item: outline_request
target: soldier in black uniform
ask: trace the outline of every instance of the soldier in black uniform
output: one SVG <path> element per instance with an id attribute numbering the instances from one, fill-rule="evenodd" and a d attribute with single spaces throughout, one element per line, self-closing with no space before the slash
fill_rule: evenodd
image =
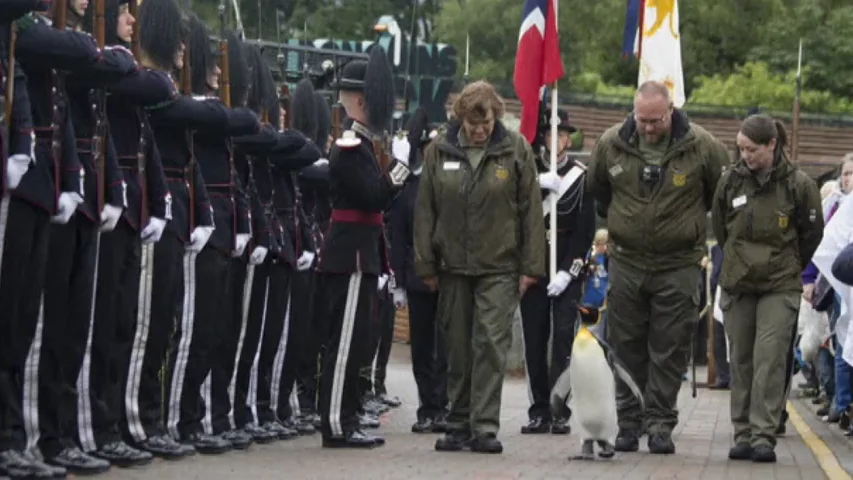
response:
<path id="1" fill-rule="evenodd" d="M 408 304 L 412 368 L 418 391 L 419 403 L 416 422 L 410 427 L 413 433 L 441 433 L 445 431 L 448 402 L 447 387 L 447 354 L 445 349 L 443 332 L 437 320 L 438 292 L 430 290 L 414 272 L 413 222 L 415 202 L 419 186 L 424 150 L 431 140 L 428 130 L 426 111 L 421 106 L 413 115 L 407 126 L 407 140 L 410 146 L 409 166 L 412 170 L 412 177 L 392 205 L 391 214 L 391 266 L 394 273 L 395 284 L 392 293 L 395 306 L 399 308 Z"/>
<path id="2" fill-rule="evenodd" d="M 112 71 L 125 76 L 130 70 L 110 64 L 110 56 L 101 54 L 90 36 L 53 26 L 50 18 L 41 14 L 31 14 L 17 20 L 16 58 L 27 77 L 27 86 L 36 139 L 35 162 L 12 194 L 7 217 L 9 227 L 14 226 L 14 233 L 5 240 L 3 271 L 0 280 L 0 310 L 8 313 L 4 326 L 9 329 L 0 335 L 5 344 L 0 349 L 4 354 L 3 371 L 0 385 L 3 395 L 2 408 L 9 410 L 0 413 L 5 419 L 1 436 L 5 439 L 0 452 L 31 450 L 39 440 L 39 409 L 35 395 L 23 395 L 24 389 L 30 391 L 40 385 L 39 368 L 43 339 L 39 325 L 43 318 L 40 306 L 45 280 L 51 223 L 66 224 L 84 199 L 83 171 L 76 151 L 65 86 L 66 74 L 91 75 Z M 65 468 L 35 464 L 35 475 L 50 473 L 64 476 Z M 61 464 L 65 462 L 55 457 L 61 452 L 46 452 L 50 462 Z M 55 12 L 66 7 L 65 2 L 53 2 Z M 34 457 L 24 452 L 24 459 L 35 463 Z"/>
<path id="3" fill-rule="evenodd" d="M 8 350 L 10 343 L 17 340 L 13 335 L 16 318 L 9 314 L 17 301 L 20 287 L 9 288 L 9 282 L 19 282 L 18 274 L 10 275 L 3 261 L 21 250 L 26 245 L 18 244 L 17 249 L 4 248 L 6 233 L 10 233 L 12 241 L 20 233 L 26 234 L 26 230 L 16 231 L 17 226 L 8 222 L 11 196 L 34 159 L 33 122 L 25 74 L 18 62 L 12 62 L 13 56 L 10 43 L 13 33 L 13 22 L 33 10 L 45 11 L 50 3 L 28 0 L 4 0 L 0 12 L 0 80 L 3 90 L 0 94 L 0 115 L 3 119 L 0 123 L 0 190 L 3 194 L 0 205 L 0 308 L 5 313 L 0 320 L 0 394 L 0 414 L 6 420 L 11 415 L 20 416 L 19 410 L 21 405 L 20 388 L 21 376 L 27 350 L 20 351 Z M 53 473 L 48 466 L 27 457 L 22 453 L 26 441 L 23 431 L 13 434 L 3 421 L 0 425 L 0 476 L 24 476 Z M 27 214 L 22 205 L 16 208 Z"/>
<path id="4" fill-rule="evenodd" d="M 382 212 L 408 177 L 409 169 L 397 160 L 379 163 L 385 152 L 375 150 L 374 140 L 381 141 L 383 133 L 390 124 L 394 104 L 393 79 L 385 51 L 374 45 L 369 62 L 353 61 L 346 64 L 339 79 L 340 100 L 352 122 L 351 128 L 335 143 L 329 159 L 330 195 L 333 209 L 329 231 L 324 240 L 318 264 L 318 292 L 322 292 L 325 318 L 322 322 L 329 327 L 328 346 L 325 350 L 320 383 L 319 402 L 322 421 L 323 447 L 371 448 L 385 444 L 383 438 L 365 434 L 360 428 L 358 414 L 361 401 L 358 383 L 360 369 L 370 355 L 369 346 L 370 325 L 380 275 L 388 273 L 383 231 Z"/>
<path id="5" fill-rule="evenodd" d="M 528 411 L 529 421 L 520 431 L 525 434 L 546 433 L 569 434 L 568 420 L 571 414 L 567 407 L 558 418 L 552 418 L 550 410 L 550 392 L 553 384 L 568 364 L 575 331 L 576 307 L 583 290 L 583 282 L 577 279 L 581 274 L 587 252 L 591 246 L 595 230 L 595 213 L 593 197 L 584 195 L 586 166 L 568 156 L 571 145 L 570 135 L 576 129 L 568 123 L 568 114 L 558 109 L 558 162 L 556 175 L 550 172 L 549 152 L 545 150 L 538 156 L 539 180 L 543 193 L 543 207 L 546 232 L 550 225 L 551 195 L 557 195 L 557 275 L 553 278 L 541 278 L 528 289 L 520 303 L 525 351 L 526 368 L 531 395 L 531 405 Z M 551 360 L 547 358 L 549 337 L 553 338 Z M 545 147 L 550 147 L 550 128 L 544 135 Z"/>
<path id="6" fill-rule="evenodd" d="M 141 279 L 143 257 L 149 265 L 154 243 L 158 241 L 171 215 L 171 198 L 167 189 L 160 156 L 142 107 L 175 100 L 177 96 L 171 76 L 161 68 L 156 68 L 153 59 L 171 62 L 175 52 L 180 49 L 180 29 L 179 19 L 159 25 L 161 34 L 174 40 L 167 50 L 166 61 L 162 52 L 143 52 L 145 60 L 135 74 L 108 87 L 106 108 L 109 125 L 109 139 L 114 147 L 125 184 L 127 205 L 115 229 L 101 238 L 98 264 L 95 315 L 92 333 L 89 370 L 84 367 L 81 381 L 90 388 L 78 391 L 78 402 L 88 407 L 89 413 L 82 416 L 79 434 L 83 450 L 114 465 L 125 467 L 149 463 L 153 457 L 149 452 L 135 449 L 123 441 L 128 432 L 125 404 L 128 369 L 137 321 L 137 312 L 145 314 L 146 309 L 139 309 L 140 288 L 143 295 L 150 290 L 150 274 Z M 130 47 L 135 18 L 131 15 L 127 0 L 105 0 L 105 44 Z"/>
<path id="7" fill-rule="evenodd" d="M 250 135 L 259 132 L 260 125 L 257 115 L 238 101 L 227 111 L 228 119 L 227 130 L 197 128 L 193 135 L 193 153 L 199 169 L 203 171 L 205 184 L 213 210 L 216 226 L 209 240 L 195 258 L 193 277 L 198 279 L 197 294 L 190 299 L 186 291 L 183 309 L 192 308 L 192 315 L 184 311 L 183 322 L 175 327 L 169 357 L 169 382 L 166 386 L 168 402 L 168 428 L 171 434 L 194 446 L 200 453 L 213 454 L 224 453 L 233 447 L 247 448 L 251 439 L 238 433 L 227 439 L 206 432 L 202 422 L 205 416 L 203 395 L 209 399 L 212 383 L 204 383 L 210 372 L 219 341 L 224 334 L 227 283 L 229 259 L 236 249 L 244 250 L 245 244 L 237 245 L 237 234 L 249 234 L 248 212 L 237 212 L 238 206 L 237 198 L 242 196 L 242 186 L 235 181 L 230 135 Z M 190 14 L 189 45 L 194 99 L 224 105 L 215 94 L 219 87 L 220 70 L 217 64 L 218 53 L 211 50 L 210 33 L 205 24 L 194 14 Z M 231 52 L 241 56 L 240 42 L 233 33 L 227 39 L 232 43 Z M 242 75 L 236 63 L 231 62 L 238 76 Z M 238 87 L 230 93 L 244 96 Z M 227 388 L 227 382 L 217 382 L 219 388 Z M 243 57 L 229 57 L 239 62 Z"/>
<path id="8" fill-rule="evenodd" d="M 78 402 L 78 393 L 88 394 L 88 367 L 81 370 L 86 356 L 94 314 L 95 285 L 101 233 L 113 231 L 125 206 L 125 185 L 117 163 L 114 149 L 106 136 L 106 113 L 103 87 L 128 77 L 137 70 L 132 54 L 124 47 L 109 47 L 100 52 L 103 57 L 102 68 L 92 71 L 68 75 L 65 82 L 70 118 L 76 138 L 76 150 L 84 171 L 84 199 L 67 223 L 52 225 L 50 234 L 49 253 L 50 274 L 46 277 L 43 298 L 44 323 L 42 332 L 43 346 L 40 354 L 39 421 L 40 433 L 39 448 L 49 462 L 65 467 L 69 472 L 84 474 L 100 473 L 110 468 L 110 462 L 88 455 L 77 446 L 78 418 L 83 418 L 78 428 L 88 432 L 89 425 L 78 411 L 88 411 L 86 402 Z M 68 0 L 66 29 L 81 32 L 85 15 L 81 0 Z M 90 8 L 89 16 L 94 16 L 94 8 Z"/>
<path id="9" fill-rule="evenodd" d="M 317 114 L 317 135 L 314 142 L 322 151 L 322 157 L 313 164 L 300 170 L 298 179 L 303 201 L 303 209 L 306 215 L 306 228 L 309 228 L 315 247 L 322 245 L 323 236 L 327 230 L 331 208 L 328 192 L 329 183 L 328 168 L 328 156 L 331 145 L 332 118 L 329 106 L 326 100 L 319 92 L 315 92 L 315 99 Z M 298 296 L 306 301 L 302 308 L 308 311 L 309 324 L 305 332 L 305 340 L 300 342 L 302 349 L 297 370 L 298 400 L 301 410 L 303 422 L 319 426 L 316 401 L 318 372 L 318 355 L 321 342 L 316 313 L 316 272 L 313 268 L 300 273 L 308 278 L 304 284 L 309 289 Z"/>
<path id="10" fill-rule="evenodd" d="M 244 323 L 235 376 L 234 420 L 236 427 L 244 429 L 254 437 L 264 432 L 271 433 L 281 439 L 289 439 L 299 435 L 298 431 L 283 424 L 277 416 L 277 402 L 273 402 L 273 388 L 279 388 L 280 371 L 275 367 L 289 302 L 288 275 L 295 268 L 297 259 L 289 232 L 276 212 L 283 202 L 276 185 L 273 169 L 279 172 L 291 172 L 310 164 L 319 157 L 319 150 L 303 135 L 296 130 L 278 131 L 280 126 L 266 125 L 261 135 L 235 139 L 239 151 L 250 156 L 252 177 L 259 213 L 252 214 L 256 222 L 262 223 L 254 231 L 256 250 L 250 259 L 250 291 L 248 305 L 244 302 Z M 250 67 L 256 77 L 251 90 L 250 105 L 258 109 L 265 109 L 266 117 L 273 122 L 279 123 L 277 96 L 272 76 L 257 47 L 249 47 Z"/>

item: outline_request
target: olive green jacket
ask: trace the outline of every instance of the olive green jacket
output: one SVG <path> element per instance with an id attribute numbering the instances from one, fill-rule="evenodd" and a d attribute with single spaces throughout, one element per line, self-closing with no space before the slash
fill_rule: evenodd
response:
<path id="1" fill-rule="evenodd" d="M 728 292 L 760 294 L 769 292 L 802 291 L 801 272 L 805 269 L 822 239 L 824 224 L 819 188 L 811 178 L 792 164 L 783 155 L 763 184 L 741 161 L 723 175 L 716 191 L 712 215 L 713 230 L 723 249 L 723 264 L 721 269 L 719 286 Z"/>
<path id="2" fill-rule="evenodd" d="M 476 171 L 472 168 L 459 142 L 460 122 L 452 121 L 445 132 L 438 135 L 426 149 L 423 170 L 414 213 L 414 269 L 419 277 L 433 276 L 441 272 L 463 275 L 477 275 L 507 273 L 540 277 L 545 274 L 545 233 L 541 198 L 535 161 L 531 148 L 522 136 L 505 128 L 500 122 L 496 122 L 490 141 Z"/>
<path id="3" fill-rule="evenodd" d="M 607 130 L 596 143 L 590 160 L 586 186 L 598 202 L 599 214 L 605 219 L 611 241 L 610 255 L 618 261 L 648 271 L 664 271 L 697 264 L 706 253 L 707 213 L 711 208 L 715 187 L 724 167 L 730 164 L 730 158 L 724 145 L 703 128 L 690 122 L 683 112 L 675 110 L 672 117 L 671 143 L 660 165 L 660 174 L 656 184 L 643 181 L 643 171 L 647 165 L 637 146 L 636 124 L 632 116 Z"/>

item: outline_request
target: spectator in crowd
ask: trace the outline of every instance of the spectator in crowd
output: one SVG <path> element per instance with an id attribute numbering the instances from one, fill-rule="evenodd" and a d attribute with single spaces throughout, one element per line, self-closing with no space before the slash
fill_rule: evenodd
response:
<path id="1" fill-rule="evenodd" d="M 423 172 L 415 206 L 414 232 L 415 272 L 431 290 L 439 290 L 439 323 L 443 326 L 448 357 L 448 392 L 450 411 L 447 417 L 447 433 L 434 444 L 438 451 L 454 451 L 469 447 L 474 452 L 499 453 L 504 449 L 498 438 L 501 397 L 508 353 L 512 342 L 512 323 L 520 298 L 529 286 L 545 273 L 545 234 L 541 196 L 535 160 L 531 147 L 521 135 L 507 129 L 501 121 L 505 105 L 491 84 L 479 81 L 467 85 L 454 101 L 454 118 L 426 149 Z"/>
<path id="2" fill-rule="evenodd" d="M 729 453 L 729 459 L 751 459 L 756 462 L 775 462 L 776 433 L 784 406 L 788 373 L 783 360 L 792 348 L 802 290 L 801 274 L 822 239 L 823 223 L 819 190 L 813 180 L 789 161 L 784 151 L 787 140 L 784 125 L 766 115 L 753 115 L 744 120 L 737 136 L 737 158 L 734 166 L 725 173 L 717 186 L 712 217 L 715 237 L 722 246 L 724 254 L 719 280 L 721 291 L 720 304 L 731 348 L 731 418 L 734 429 L 734 446 Z"/>

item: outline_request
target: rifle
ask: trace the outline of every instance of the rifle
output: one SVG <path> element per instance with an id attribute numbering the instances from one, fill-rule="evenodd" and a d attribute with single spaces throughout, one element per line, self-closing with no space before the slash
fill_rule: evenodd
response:
<path id="1" fill-rule="evenodd" d="M 91 92 L 95 95 L 94 110 L 96 122 L 94 135 L 92 141 L 92 152 L 97 172 L 96 176 L 97 190 L 96 203 L 98 207 L 96 214 L 100 214 L 105 203 L 105 166 L 107 126 L 106 121 L 106 90 L 101 88 Z M 105 46 L 105 0 L 95 0 L 94 5 L 95 22 L 93 21 L 96 44 L 101 51 Z"/>
<path id="2" fill-rule="evenodd" d="M 340 138 L 342 134 L 342 112 L 343 108 L 341 104 L 336 102 L 331 108 L 332 126 L 332 135 L 334 139 Z"/>
<path id="3" fill-rule="evenodd" d="M 220 68 L 221 72 L 219 90 L 219 94 L 220 100 L 224 103 L 226 107 L 231 107 L 230 94 L 230 74 L 228 48 L 228 42 L 226 38 L 226 5 L 224 0 L 219 3 L 218 9 L 220 25 L 220 39 L 219 44 L 220 54 Z"/>
<path id="4" fill-rule="evenodd" d="M 60 30 L 64 30 L 66 28 L 67 14 L 67 2 L 61 1 L 54 1 L 53 6 L 52 17 L 53 27 Z"/>
<path id="5" fill-rule="evenodd" d="M 140 228 L 144 228 L 147 224 L 149 214 L 148 207 L 148 200 L 146 167 L 147 161 L 145 153 L 146 147 L 146 141 L 143 135 L 138 147 L 137 158 L 137 168 L 138 182 L 140 190 Z M 139 52 L 139 28 L 134 28 L 132 32 L 131 41 L 131 51 L 138 60 Z M 137 0 L 130 0 L 128 3 L 128 13 L 135 19 L 137 18 L 138 6 Z"/>
<path id="6" fill-rule="evenodd" d="M 284 114 L 284 124 L 280 127 L 283 129 L 290 129 L 292 124 L 292 118 L 289 111 L 285 109 Z M 290 95 L 289 88 L 286 83 L 282 83 L 280 90 L 280 99 L 286 99 L 284 98 L 290 99 Z"/>
<path id="7" fill-rule="evenodd" d="M 193 132 L 190 130 L 186 130 L 186 139 L 189 152 L 189 160 L 185 172 L 188 191 L 188 224 L 191 233 L 195 225 L 194 181 L 194 165 Z M 183 95 L 192 96 L 191 66 L 190 62 L 191 56 L 189 45 L 185 45 L 183 56 L 183 67 L 181 70 L 181 81 L 180 90 Z M 188 0 L 185 0 L 185 9 L 189 12 L 191 8 Z"/>
<path id="8" fill-rule="evenodd" d="M 16 26 L 15 22 L 10 23 L 10 33 L 8 59 L 7 73 L 5 89 L 4 119 L 7 132 L 7 143 L 11 136 L 12 128 L 11 123 L 12 109 L 14 101 L 14 87 L 15 65 Z"/>

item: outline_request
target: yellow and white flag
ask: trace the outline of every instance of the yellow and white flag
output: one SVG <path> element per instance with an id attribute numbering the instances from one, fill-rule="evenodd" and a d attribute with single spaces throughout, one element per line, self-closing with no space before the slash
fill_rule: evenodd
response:
<path id="1" fill-rule="evenodd" d="M 682 66 L 679 23 L 678 0 L 648 0 L 644 2 L 642 34 L 637 36 L 641 39 L 642 45 L 637 45 L 640 55 L 638 85 L 650 80 L 661 81 L 668 86 L 675 106 L 679 108 L 685 104 L 684 82 Z"/>

